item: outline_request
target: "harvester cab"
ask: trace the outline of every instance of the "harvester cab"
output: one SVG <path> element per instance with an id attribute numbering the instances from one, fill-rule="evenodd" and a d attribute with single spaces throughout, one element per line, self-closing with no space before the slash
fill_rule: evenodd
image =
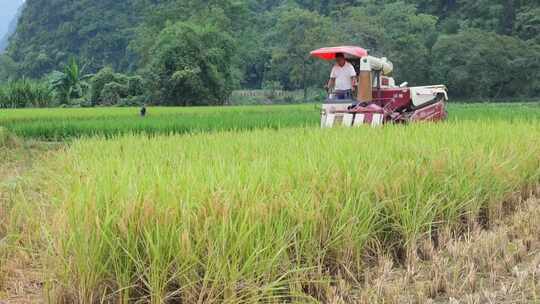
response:
<path id="1" fill-rule="evenodd" d="M 356 90 L 356 95 L 346 99 L 339 97 L 333 91 L 329 91 L 327 99 L 322 107 L 321 118 L 321 128 L 338 126 L 353 127 L 364 125 L 377 126 L 388 123 L 404 123 L 426 121 L 441 121 L 447 119 L 446 104 L 448 99 L 447 88 L 443 85 L 409 87 L 406 82 L 398 86 L 392 76 L 393 64 L 386 58 L 380 58 L 369 56 L 367 51 L 363 48 L 351 46 L 322 48 L 311 52 L 311 56 L 329 61 L 335 60 L 337 54 L 343 54 L 348 62 L 354 66 L 357 73 Z"/>

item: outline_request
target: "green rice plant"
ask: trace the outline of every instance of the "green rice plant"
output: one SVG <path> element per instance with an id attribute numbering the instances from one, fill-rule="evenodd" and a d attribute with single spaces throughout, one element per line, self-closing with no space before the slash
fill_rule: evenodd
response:
<path id="1" fill-rule="evenodd" d="M 15 134 L 22 137 L 56 140 L 98 135 L 110 136 L 129 133 L 164 134 L 174 133 L 178 134 L 211 131 L 238 130 L 247 130 L 265 128 L 279 128 L 295 126 L 317 125 L 320 111 L 314 104 L 307 106 L 261 106 L 227 107 L 183 108 L 150 108 L 146 118 L 139 117 L 139 108 L 103 108 L 81 109 L 39 109 L 34 110 L 20 109 L 6 111 L 0 118 L 0 124 L 11 130 Z"/>
<path id="2" fill-rule="evenodd" d="M 95 135 L 110 136 L 133 133 L 160 134 L 179 134 L 211 131 L 248 130 L 267 128 L 301 127 L 306 126 L 317 128 L 319 124 L 320 106 L 315 104 L 303 105 L 265 106 L 182 108 L 172 108 L 155 107 L 149 108 L 149 117 L 141 118 L 138 114 L 140 109 L 136 108 L 46 109 L 20 109 L 3 111 L 0 117 L 0 123 L 15 134 L 21 137 L 51 140 L 61 140 Z M 503 104 L 449 105 L 450 121 L 513 120 L 540 120 L 540 105 L 533 103 L 527 104 Z"/>
<path id="3" fill-rule="evenodd" d="M 379 129 L 366 128 L 321 130 L 317 128 L 267 129 L 248 132 L 225 132 L 162 136 L 128 135 L 74 140 L 71 145 L 43 164 L 31 182 L 41 195 L 39 201 L 21 196 L 16 204 L 45 206 L 33 212 L 23 208 L 25 218 L 40 227 L 45 271 L 61 296 L 75 302 L 107 301 L 129 303 L 139 300 L 154 303 L 177 301 L 184 303 L 234 303 L 310 301 L 324 301 L 322 287 L 338 278 L 361 282 L 366 250 L 376 243 L 389 254 L 402 250 L 413 253 L 419 240 L 428 239 L 441 227 L 463 228 L 464 218 L 475 219 L 484 214 L 495 216 L 506 195 L 540 182 L 540 123 L 528 120 L 509 122 L 495 119 L 405 126 L 390 126 Z"/>

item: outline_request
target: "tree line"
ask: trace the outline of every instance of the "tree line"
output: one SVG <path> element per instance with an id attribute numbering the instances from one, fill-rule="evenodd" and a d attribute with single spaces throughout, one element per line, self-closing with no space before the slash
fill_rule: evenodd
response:
<path id="1" fill-rule="evenodd" d="M 309 57 L 309 51 L 319 47 L 345 44 L 362 46 L 375 56 L 385 56 L 394 62 L 397 82 L 407 81 L 412 85 L 447 84 L 453 97 L 483 99 L 513 97 L 534 97 L 540 94 L 540 0 L 383 0 L 218 0 L 200 1 L 178 0 L 76 0 L 51 1 L 27 0 L 15 33 L 12 37 L 6 53 L 0 56 L 0 81 L 6 83 L 29 79 L 40 80 L 53 84 L 74 57 L 90 76 L 82 81 L 89 89 L 77 88 L 66 97 L 58 99 L 62 104 L 77 103 L 87 105 L 148 102 L 166 105 L 224 104 L 234 89 L 258 89 L 270 86 L 286 90 L 308 90 L 321 87 L 328 76 L 330 65 Z M 94 88 L 90 82 L 103 84 Z"/>

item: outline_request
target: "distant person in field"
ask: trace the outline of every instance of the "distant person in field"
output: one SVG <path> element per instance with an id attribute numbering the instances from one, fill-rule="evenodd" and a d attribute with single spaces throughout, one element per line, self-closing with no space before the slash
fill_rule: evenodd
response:
<path id="1" fill-rule="evenodd" d="M 143 104 L 141 109 L 140 112 L 141 117 L 145 117 L 147 113 L 147 111 L 146 104 Z"/>
<path id="2" fill-rule="evenodd" d="M 329 82 L 328 81 L 327 87 L 331 92 L 333 91 L 335 98 L 339 100 L 352 99 L 352 92 L 354 91 L 356 83 L 356 78 L 357 74 L 352 64 L 346 61 L 345 57 L 343 53 L 339 53 L 335 54 L 336 62 L 332 69 Z"/>

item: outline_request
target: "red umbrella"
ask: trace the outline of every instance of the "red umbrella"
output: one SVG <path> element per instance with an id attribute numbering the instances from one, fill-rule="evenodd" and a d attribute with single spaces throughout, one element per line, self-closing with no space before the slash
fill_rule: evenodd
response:
<path id="1" fill-rule="evenodd" d="M 368 56 L 368 51 L 360 47 L 352 46 L 339 46 L 337 47 L 327 47 L 312 51 L 311 56 L 319 58 L 325 60 L 331 60 L 335 59 L 336 53 L 343 53 L 347 57 L 353 57 L 360 58 Z"/>

